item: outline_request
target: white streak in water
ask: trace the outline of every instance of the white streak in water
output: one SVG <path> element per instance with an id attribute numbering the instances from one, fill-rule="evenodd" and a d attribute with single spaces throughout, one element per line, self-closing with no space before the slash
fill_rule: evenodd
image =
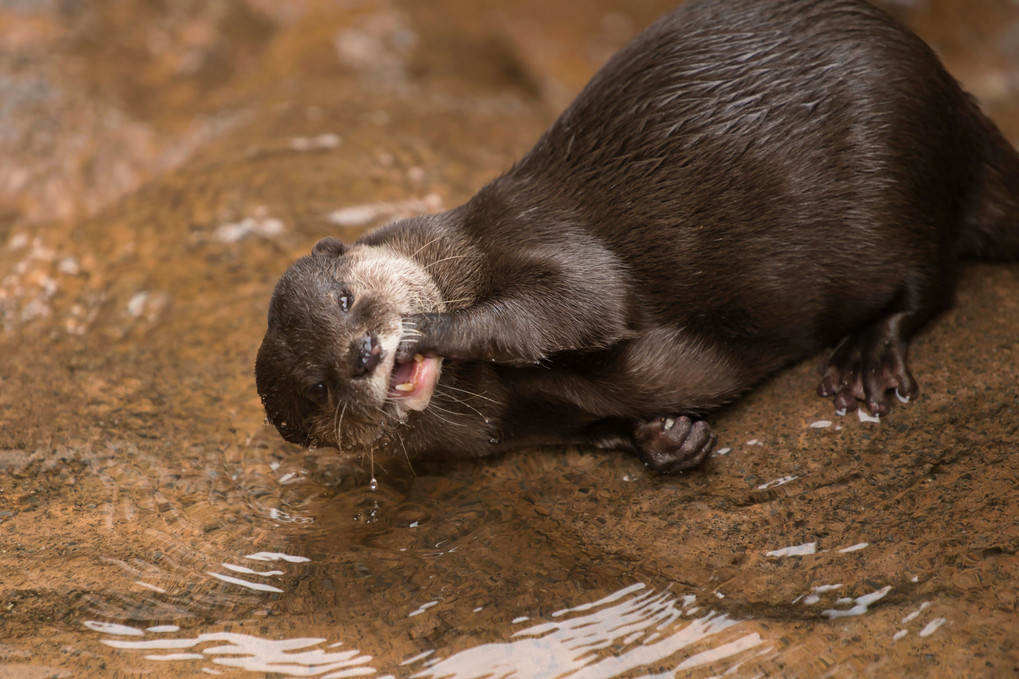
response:
<path id="1" fill-rule="evenodd" d="M 784 485 L 799 478 L 798 476 L 792 475 L 788 475 L 765 483 L 758 486 L 759 491 L 779 486 Z"/>
<path id="2" fill-rule="evenodd" d="M 320 638 L 267 639 L 245 634 L 219 632 L 200 634 L 195 638 L 173 639 L 166 638 L 137 640 L 102 640 L 103 644 L 114 648 L 137 651 L 181 651 L 194 648 L 191 652 L 166 653 L 145 655 L 146 659 L 160 661 L 190 661 L 202 659 L 220 666 L 232 667 L 275 676 L 318 676 L 322 679 L 374 675 L 378 672 L 366 664 L 372 660 L 370 656 L 353 649 L 342 651 L 327 651 L 316 647 L 326 641 Z M 203 667 L 198 669 L 209 674 L 220 674 L 219 670 Z M 343 644 L 335 643 L 328 647 L 332 649 Z M 198 650 L 197 646 L 212 644 Z"/>
<path id="3" fill-rule="evenodd" d="M 858 543 L 848 547 L 838 550 L 836 550 L 840 553 L 847 553 L 857 551 L 865 548 L 869 546 L 869 543 L 864 542 L 862 543 Z"/>
<path id="4" fill-rule="evenodd" d="M 155 592 L 165 594 L 166 590 L 160 587 L 141 581 L 135 581 L 136 586 L 137 585 Z"/>
<path id="5" fill-rule="evenodd" d="M 413 617 L 423 613 L 430 608 L 438 604 L 438 601 L 431 601 L 421 605 L 419 608 L 409 614 L 407 617 Z"/>
<path id="6" fill-rule="evenodd" d="M 821 613 L 831 619 L 852 616 L 857 616 L 866 613 L 870 605 L 883 598 L 892 590 L 891 586 L 886 586 L 878 590 L 869 594 L 858 597 L 854 600 L 851 600 L 855 605 L 848 609 L 844 610 L 828 609 Z"/>
<path id="7" fill-rule="evenodd" d="M 209 571 L 208 574 L 224 582 L 241 586 L 254 590 L 277 593 L 281 593 L 285 590 L 276 587 L 260 583 L 251 582 L 238 578 Z"/>
<path id="8" fill-rule="evenodd" d="M 760 645 L 763 641 L 759 634 L 755 632 L 744 636 L 732 642 L 702 652 L 689 657 L 677 666 L 676 670 L 687 670 L 719 661 Z"/>
<path id="9" fill-rule="evenodd" d="M 920 605 L 919 609 L 909 614 L 902 619 L 902 624 L 906 624 L 917 618 L 921 613 L 921 612 L 925 610 L 931 605 L 930 602 L 924 602 Z"/>
<path id="10" fill-rule="evenodd" d="M 277 570 L 265 571 L 258 571 L 242 566 L 240 566 L 223 562 L 221 565 L 225 568 L 234 572 L 250 575 L 268 576 L 277 575 L 283 575 L 284 571 Z"/>
<path id="11" fill-rule="evenodd" d="M 575 607 L 565 609 L 553 612 L 552 617 L 558 617 L 575 613 L 582 612 L 613 603 L 645 588 L 647 586 L 643 583 L 637 583 L 622 589 L 594 602 L 579 605 Z"/>
<path id="12" fill-rule="evenodd" d="M 816 542 L 812 542 L 803 544 L 766 552 L 766 556 L 779 557 L 777 558 L 792 556 L 796 556 L 811 555 L 816 553 Z"/>
<path id="13" fill-rule="evenodd" d="M 276 561 L 280 560 L 292 563 L 302 563 L 309 562 L 311 559 L 301 556 L 296 556 L 283 553 L 273 552 L 258 552 L 253 554 L 247 555 L 244 558 L 260 561 Z"/>
<path id="14" fill-rule="evenodd" d="M 670 667 L 688 669 L 729 662 L 738 667 L 742 655 L 764 643 L 757 633 L 739 635 L 727 631 L 741 623 L 712 611 L 696 619 L 686 618 L 695 611 L 683 609 L 682 604 L 693 599 L 679 598 L 668 592 L 654 592 L 639 584 L 625 589 L 630 593 L 616 592 L 600 600 L 561 611 L 547 622 L 541 622 L 513 634 L 510 642 L 493 642 L 466 649 L 445 658 L 430 659 L 425 668 L 411 676 L 415 679 L 433 679 L 459 677 L 526 677 L 530 679 L 555 679 L 566 676 L 582 676 L 586 679 L 609 679 L 643 670 L 644 677 L 648 668 L 667 663 Z M 675 657 L 690 648 L 687 658 Z"/>
<path id="15" fill-rule="evenodd" d="M 821 599 L 819 595 L 827 592 L 836 590 L 844 586 L 841 584 L 827 585 L 821 585 L 813 587 L 810 595 L 807 595 L 803 600 L 803 605 L 811 605 L 818 602 Z"/>
<path id="16" fill-rule="evenodd" d="M 133 636 L 144 636 L 144 631 L 140 629 L 124 625 L 99 621 L 84 621 L 83 625 L 92 630 L 107 634 Z"/>
<path id="17" fill-rule="evenodd" d="M 148 660 L 161 661 L 170 661 L 204 659 L 204 655 L 197 653 L 170 653 L 172 654 L 152 655 L 145 655 L 144 658 Z"/>

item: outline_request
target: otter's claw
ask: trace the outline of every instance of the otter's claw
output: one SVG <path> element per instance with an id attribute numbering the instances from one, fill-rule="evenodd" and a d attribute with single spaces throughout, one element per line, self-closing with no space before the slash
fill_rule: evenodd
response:
<path id="1" fill-rule="evenodd" d="M 418 353 L 417 348 L 418 343 L 416 337 L 411 338 L 404 335 L 397 346 L 395 353 L 395 362 L 398 364 L 403 364 L 411 362 L 416 354 Z"/>
<path id="2" fill-rule="evenodd" d="M 401 322 L 402 328 L 402 334 L 395 353 L 395 360 L 397 364 L 403 364 L 412 361 L 415 355 L 421 352 L 421 340 L 425 333 L 423 327 L 425 319 L 425 314 L 415 314 L 403 318 Z"/>

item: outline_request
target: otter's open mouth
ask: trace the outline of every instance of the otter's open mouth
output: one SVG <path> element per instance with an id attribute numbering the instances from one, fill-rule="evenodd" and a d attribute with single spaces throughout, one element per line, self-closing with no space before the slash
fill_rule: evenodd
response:
<path id="1" fill-rule="evenodd" d="M 433 394 L 439 377 L 441 366 L 441 357 L 427 357 L 417 354 L 412 361 L 395 365 L 392 373 L 388 395 L 390 399 L 399 400 L 400 404 L 409 409 L 421 411 L 426 408 Z"/>

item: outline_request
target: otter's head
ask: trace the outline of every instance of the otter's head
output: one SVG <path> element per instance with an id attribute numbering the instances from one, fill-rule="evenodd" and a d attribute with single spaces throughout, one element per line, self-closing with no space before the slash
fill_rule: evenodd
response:
<path id="1" fill-rule="evenodd" d="M 425 409 L 431 397 L 440 373 L 440 358 L 415 356 L 414 360 L 398 363 L 395 357 L 405 334 L 402 319 L 410 314 L 442 310 L 441 296 L 431 277 L 418 263 L 384 246 L 348 245 L 328 237 L 315 245 L 310 256 L 301 257 L 281 278 L 274 289 L 268 313 L 268 329 L 255 360 L 256 382 L 268 419 L 287 441 L 306 446 L 325 445 L 362 451 L 407 417 L 409 411 Z"/>

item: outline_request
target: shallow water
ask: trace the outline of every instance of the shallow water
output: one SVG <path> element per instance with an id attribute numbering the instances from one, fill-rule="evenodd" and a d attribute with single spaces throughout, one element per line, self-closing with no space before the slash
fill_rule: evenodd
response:
<path id="1" fill-rule="evenodd" d="M 923 395 L 877 422 L 837 416 L 813 393 L 812 365 L 792 367 L 713 420 L 722 447 L 704 471 L 661 478 L 623 455 L 564 449 L 529 451 L 494 460 L 449 464 L 410 463 L 399 452 L 375 460 L 376 491 L 369 463 L 289 446 L 264 424 L 251 372 L 272 284 L 288 263 L 324 234 L 350 236 L 391 217 L 456 205 L 523 153 L 597 65 L 668 3 L 597 0 L 580 10 L 535 2 L 177 3 L 172 10 L 133 0 L 68 7 L 11 2 L 0 7 L 0 87 L 6 91 L 0 165 L 0 677 L 129 676 L 502 677 L 1011 676 L 1019 671 L 1019 634 L 1015 625 L 1019 576 L 1019 267 L 975 264 L 964 275 L 956 306 L 916 341 L 911 356 Z M 1005 1 L 971 4 L 947 1 L 895 5 L 896 14 L 919 28 L 1013 138 L 1019 138 L 1019 8 Z"/>

